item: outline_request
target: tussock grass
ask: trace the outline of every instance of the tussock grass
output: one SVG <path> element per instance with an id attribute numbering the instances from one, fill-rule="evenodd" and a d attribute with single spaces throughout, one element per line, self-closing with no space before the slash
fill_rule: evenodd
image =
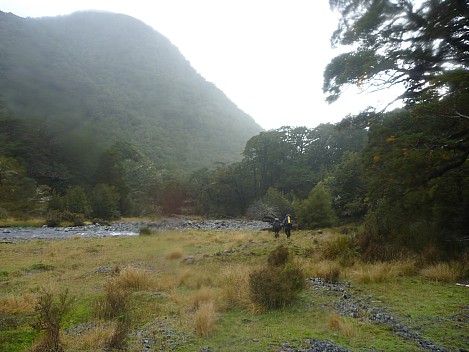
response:
<path id="1" fill-rule="evenodd" d="M 0 299 L 0 314 L 16 314 L 29 313 L 33 312 L 37 302 L 37 298 L 35 294 L 27 293 L 18 296 L 14 295 L 10 295 Z"/>
<path id="2" fill-rule="evenodd" d="M 397 278 L 399 274 L 399 270 L 394 263 L 380 262 L 381 263 L 365 264 L 354 267 L 350 274 L 351 277 L 359 283 L 377 283 L 394 282 Z"/>
<path id="3" fill-rule="evenodd" d="M 352 237 L 344 235 L 340 235 L 327 241 L 323 249 L 323 254 L 325 259 L 337 260 L 342 266 L 346 267 L 350 266 L 354 264 L 358 257 L 358 245 L 354 241 Z"/>
<path id="4" fill-rule="evenodd" d="M 43 226 L 45 222 L 44 219 L 38 218 L 29 219 L 25 220 L 10 218 L 0 218 L 0 227 L 39 227 Z"/>
<path id="5" fill-rule="evenodd" d="M 200 304 L 195 313 L 194 322 L 194 328 L 197 334 L 202 337 L 208 337 L 214 329 L 216 320 L 216 313 L 215 304 L 212 300 L 208 302 L 204 302 Z"/>
<path id="6" fill-rule="evenodd" d="M 439 282 L 447 282 L 445 283 L 455 282 L 463 276 L 463 268 L 461 264 L 456 262 L 447 263 L 443 261 L 442 263 L 438 263 L 424 268 L 420 270 L 420 274 L 425 278 Z"/>
<path id="7" fill-rule="evenodd" d="M 219 296 L 217 291 L 215 288 L 207 287 L 202 287 L 202 288 L 196 291 L 191 295 L 190 299 L 192 303 L 192 305 L 195 309 L 199 309 L 202 305 L 208 302 L 216 302 L 219 300 Z"/>
<path id="8" fill-rule="evenodd" d="M 61 291 L 67 289 L 79 302 L 64 321 L 68 333 L 60 332 L 61 342 L 66 351 L 99 351 L 126 348 L 130 351 L 142 350 L 141 340 L 133 332 L 148 326 L 158 340 L 162 330 L 171 329 L 188 341 L 198 350 L 207 345 L 218 351 L 232 351 L 233 343 L 250 351 L 265 351 L 276 347 L 279 341 L 295 343 L 309 337 L 328 339 L 350 350 L 370 349 L 371 339 L 374 347 L 380 350 L 405 351 L 415 349 L 413 344 L 394 336 L 387 326 L 379 324 L 363 324 L 352 318 L 333 316 L 333 303 L 338 293 L 308 285 L 294 300 L 273 311 L 258 308 L 252 301 L 249 282 L 252 273 L 268 265 L 268 256 L 281 244 L 295 256 L 287 264 L 289 276 L 296 273 L 290 268 L 297 268 L 308 277 L 318 277 L 331 282 L 345 280 L 351 282 L 347 289 L 358 299 L 362 293 L 370 296 L 395 310 L 397 316 L 412 315 L 412 324 L 421 327 L 423 335 L 449 350 L 463 349 L 468 344 L 460 332 L 467 327 L 463 315 L 459 321 L 451 317 L 465 312 L 460 309 L 467 305 L 467 289 L 451 284 L 451 275 L 443 275 L 440 268 L 433 276 L 419 266 L 422 261 L 407 256 L 391 262 L 364 263 L 360 257 L 353 257 L 353 264 L 345 263 L 339 250 L 332 254 L 330 245 L 340 234 L 327 230 L 321 232 L 295 231 L 290 242 L 283 237 L 276 239 L 267 231 L 217 231 L 160 231 L 157 236 L 137 236 L 122 238 L 76 238 L 66 240 L 21 242 L 14 245 L 0 244 L 1 281 L 0 288 L 0 313 L 7 317 L 0 329 L 0 350 L 25 350 L 44 333 L 31 331 L 28 319 L 36 305 L 39 289 L 45 282 L 55 282 Z M 192 265 L 179 259 L 192 254 L 196 259 Z M 179 258 L 172 258 L 182 247 L 186 253 Z M 437 327 L 429 329 L 428 319 L 433 319 Z M 449 263 L 452 268 L 464 267 L 463 263 Z M 167 341 L 159 341 L 159 348 L 165 350 Z M 328 248 L 331 257 L 327 259 L 323 251 Z M 20 346 L 21 341 L 27 341 L 28 347 Z"/>
<path id="9" fill-rule="evenodd" d="M 197 270 L 200 268 L 187 268 L 180 271 L 178 275 L 177 284 L 178 287 L 182 286 L 186 287 L 190 289 L 199 289 L 204 286 L 208 286 L 212 285 L 213 281 L 213 274 L 202 270 Z"/>
<path id="10" fill-rule="evenodd" d="M 131 291 L 125 288 L 120 285 L 119 281 L 112 279 L 104 285 L 105 292 L 104 296 L 98 298 L 95 304 L 94 310 L 96 318 L 101 319 L 111 320 L 111 319 L 126 315 L 130 307 L 130 299 Z"/>
<path id="11" fill-rule="evenodd" d="M 240 245 L 254 241 L 255 237 L 251 233 L 239 232 L 235 232 L 237 233 L 233 233 L 230 238 L 230 243 L 232 243 L 235 245 Z"/>
<path id="12" fill-rule="evenodd" d="M 66 347 L 66 351 L 71 352 L 96 351 L 102 351 L 106 349 L 106 347 L 110 345 L 112 339 L 116 332 L 116 328 L 115 323 L 105 323 L 100 321 L 90 328 L 81 333 L 77 336 L 71 335 L 67 335 L 63 338 L 64 346 Z"/>
<path id="13" fill-rule="evenodd" d="M 381 283 L 394 282 L 401 276 L 412 276 L 416 274 L 418 270 L 416 262 L 413 258 L 399 260 L 388 262 L 364 263 L 353 266 L 349 273 L 350 277 L 360 283 Z"/>
<path id="14" fill-rule="evenodd" d="M 342 269 L 340 265 L 337 261 L 327 260 L 314 261 L 310 260 L 302 260 L 301 265 L 307 277 L 320 278 L 328 282 L 335 282 L 339 281 L 341 274 Z"/>
<path id="15" fill-rule="evenodd" d="M 171 292 L 175 290 L 179 285 L 178 275 L 175 271 L 172 271 L 164 273 L 157 278 L 155 285 L 155 289 L 159 291 L 167 292 Z"/>
<path id="16" fill-rule="evenodd" d="M 344 336 L 349 338 L 353 337 L 358 338 L 362 335 L 358 322 L 351 318 L 347 318 L 343 317 L 336 313 L 334 313 L 329 316 L 328 322 L 328 326 L 330 329 L 338 332 Z"/>
<path id="17" fill-rule="evenodd" d="M 408 259 L 404 259 L 397 261 L 391 263 L 394 265 L 395 269 L 398 273 L 398 275 L 405 276 L 412 276 L 418 273 L 418 266 L 416 260 L 413 258 L 406 258 Z"/>
<path id="18" fill-rule="evenodd" d="M 154 282 L 152 278 L 145 271 L 131 267 L 128 267 L 121 271 L 118 276 L 114 278 L 114 282 L 116 285 L 126 289 L 136 290 L 137 291 L 150 289 L 154 287 Z"/>
<path id="19" fill-rule="evenodd" d="M 249 292 L 249 277 L 253 270 L 252 266 L 245 265 L 239 264 L 241 265 L 232 265 L 223 269 L 221 281 L 221 293 L 222 307 L 223 309 L 238 308 L 250 308 L 251 304 Z"/>
<path id="20" fill-rule="evenodd" d="M 182 249 L 178 248 L 173 248 L 175 249 L 172 249 L 168 252 L 165 254 L 165 258 L 169 260 L 177 260 L 182 259 L 185 255 L 184 251 Z"/>

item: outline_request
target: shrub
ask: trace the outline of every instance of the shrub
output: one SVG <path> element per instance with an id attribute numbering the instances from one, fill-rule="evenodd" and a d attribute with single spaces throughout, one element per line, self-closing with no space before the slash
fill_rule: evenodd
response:
<path id="1" fill-rule="evenodd" d="M 270 253 L 268 259 L 268 266 L 252 272 L 249 276 L 250 299 L 253 303 L 267 310 L 275 309 L 290 305 L 294 300 L 299 292 L 305 287 L 305 278 L 302 270 L 288 261 L 289 257 L 289 253 L 288 249 L 282 246 L 278 246 L 275 250 Z"/>
<path id="2" fill-rule="evenodd" d="M 332 206 L 332 197 L 327 187 L 321 182 L 313 188 L 308 197 L 299 205 L 298 214 L 299 221 L 304 228 L 316 228 L 327 227 L 335 225 L 337 221 L 337 217 Z"/>
<path id="3" fill-rule="evenodd" d="M 130 296 L 131 292 L 124 288 L 119 285 L 118 281 L 114 280 L 109 280 L 105 286 L 105 295 L 97 300 L 95 307 L 95 314 L 97 318 L 102 319 L 110 320 L 114 318 L 122 317 L 126 317 L 130 309 Z"/>
<path id="4" fill-rule="evenodd" d="M 126 343 L 128 334 L 130 330 L 130 319 L 126 316 L 122 316 L 117 319 L 113 333 L 110 338 L 110 340 L 107 344 L 105 350 L 124 350 Z"/>
<path id="5" fill-rule="evenodd" d="M 91 212 L 91 206 L 86 191 L 82 187 L 78 186 L 72 186 L 67 189 L 67 191 L 63 197 L 63 203 L 64 209 L 72 213 L 77 214 L 85 214 L 82 216 L 89 216 Z"/>
<path id="6" fill-rule="evenodd" d="M 253 303 L 260 306 L 265 309 L 270 310 L 284 307 L 290 305 L 294 300 L 299 292 L 304 288 L 305 282 L 303 273 L 297 268 L 284 268 L 277 266 L 271 266 L 252 272 L 249 277 L 251 299 Z"/>
<path id="7" fill-rule="evenodd" d="M 63 351 L 63 347 L 60 340 L 60 326 L 64 317 L 70 310 L 73 300 L 69 295 L 67 290 L 60 293 L 57 298 L 55 292 L 44 290 L 39 297 L 35 308 L 36 314 L 33 324 L 33 328 L 38 331 L 44 331 L 45 333 L 39 341 L 35 343 L 32 349 L 33 352 L 56 352 Z"/>
<path id="8" fill-rule="evenodd" d="M 31 268 L 32 271 L 50 271 L 54 269 L 54 266 L 50 264 L 37 263 L 32 265 Z"/>
<path id="9" fill-rule="evenodd" d="M 46 225 L 50 227 L 56 227 L 60 226 L 65 222 L 73 226 L 83 226 L 85 223 L 85 218 L 83 214 L 75 213 L 70 212 L 65 210 L 63 211 L 56 210 L 52 210 L 47 213 L 46 219 Z"/>
<path id="10" fill-rule="evenodd" d="M 142 282 L 148 282 L 145 280 L 142 281 L 140 273 L 133 269 L 128 270 L 120 271 L 118 276 L 108 281 L 105 286 L 105 295 L 97 300 L 95 307 L 95 315 L 100 319 L 113 320 L 115 327 L 106 345 L 107 349 L 118 350 L 125 348 L 127 336 L 131 325 L 131 303 L 130 305 L 131 292 L 130 288 L 140 289 L 142 286 Z"/>
<path id="11" fill-rule="evenodd" d="M 62 220 L 61 212 L 57 210 L 52 210 L 48 212 L 46 218 L 46 225 L 49 227 L 59 227 Z"/>
<path id="12" fill-rule="evenodd" d="M 278 246 L 275 250 L 270 253 L 268 257 L 268 264 L 275 266 L 282 266 L 286 264 L 289 258 L 289 252 L 287 248 L 283 246 Z"/>
<path id="13" fill-rule="evenodd" d="M 326 259 L 330 259 L 337 260 L 338 258 L 340 264 L 345 267 L 353 265 L 358 254 L 358 248 L 354 241 L 352 237 L 346 236 L 340 236 L 328 242 L 327 242 L 323 252 Z"/>
<path id="14" fill-rule="evenodd" d="M 107 184 L 99 184 L 93 189 L 92 200 L 93 209 L 92 213 L 94 217 L 106 220 L 111 220 L 116 219 L 120 217 L 119 206 L 120 196 L 116 188 Z"/>
<path id="15" fill-rule="evenodd" d="M 402 259 L 408 257 L 409 253 L 406 249 L 401 246 L 392 243 L 388 243 L 384 241 L 374 237 L 368 234 L 359 234 L 354 240 L 361 255 L 361 260 L 369 262 L 379 261 L 377 262 L 385 261 L 389 261 Z"/>
<path id="16" fill-rule="evenodd" d="M 140 228 L 139 233 L 140 236 L 148 236 L 153 234 L 153 232 L 149 227 L 145 226 L 145 227 Z"/>

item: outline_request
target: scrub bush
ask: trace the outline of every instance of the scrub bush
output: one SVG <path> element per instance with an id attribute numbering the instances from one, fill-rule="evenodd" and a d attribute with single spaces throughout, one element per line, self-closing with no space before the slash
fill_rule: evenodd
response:
<path id="1" fill-rule="evenodd" d="M 278 309 L 292 304 L 298 294 L 305 286 L 305 276 L 301 269 L 288 262 L 289 252 L 285 247 L 279 246 L 269 255 L 268 262 L 269 265 L 252 272 L 249 277 L 250 296 L 253 303 L 267 310 Z"/>

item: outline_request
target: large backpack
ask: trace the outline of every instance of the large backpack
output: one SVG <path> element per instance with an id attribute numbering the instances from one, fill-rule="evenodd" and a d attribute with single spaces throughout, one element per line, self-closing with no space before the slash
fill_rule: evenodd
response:
<path id="1" fill-rule="evenodd" d="M 275 231 L 279 231 L 281 226 L 280 224 L 280 220 L 277 218 L 276 217 L 273 223 L 273 227 L 274 231 L 277 230 Z"/>

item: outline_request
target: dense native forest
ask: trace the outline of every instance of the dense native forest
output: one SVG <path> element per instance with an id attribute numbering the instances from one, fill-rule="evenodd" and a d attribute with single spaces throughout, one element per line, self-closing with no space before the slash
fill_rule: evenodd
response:
<path id="1" fill-rule="evenodd" d="M 65 184 L 93 183 L 94 174 L 105 153 L 111 153 L 114 143 L 126 143 L 133 146 L 160 169 L 192 170 L 218 162 L 238 161 L 247 140 L 262 130 L 251 117 L 244 113 L 215 86 L 200 76 L 174 45 L 166 38 L 140 21 L 125 15 L 99 12 L 79 12 L 67 16 L 36 18 L 21 18 L 14 15 L 0 12 L 0 104 L 3 118 L 13 118 L 22 124 L 23 138 L 29 133 L 57 156 L 43 154 L 47 161 L 42 166 L 53 170 L 35 169 L 37 176 L 49 178 L 48 183 L 55 182 L 54 187 L 63 179 Z"/>
<path id="2" fill-rule="evenodd" d="M 5 105 L 1 112 L 0 135 L 0 217 L 45 216 L 52 225 L 64 220 L 80 223 L 87 219 L 116 219 L 122 216 L 186 214 L 213 217 L 231 217 L 246 216 L 259 219 L 293 213 L 298 228 L 318 228 L 351 224 L 360 225 L 361 243 L 372 259 L 378 248 L 380 257 L 395 255 L 396 248 L 419 251 L 437 248 L 446 255 L 455 255 L 469 245 L 469 79 L 469 9 L 466 0 L 428 0 L 418 6 L 412 0 L 330 0 L 331 6 L 342 14 L 338 28 L 332 38 L 333 45 L 350 46 L 351 50 L 334 58 L 325 69 L 323 90 L 332 104 L 347 85 L 358 85 L 367 89 L 382 90 L 394 85 L 402 86 L 402 95 L 395 98 L 404 102 L 404 107 L 391 111 L 376 111 L 372 107 L 356 116 L 348 116 L 336 124 L 323 124 L 313 128 L 283 126 L 274 130 L 252 133 L 245 144 L 241 160 L 189 168 L 175 168 L 159 164 L 148 151 L 150 147 L 122 137 L 110 139 L 100 153 L 90 153 L 94 141 L 76 138 L 70 146 L 43 124 L 33 123 L 8 107 L 22 94 L 15 91 L 2 92 Z M 96 115 L 82 126 L 77 114 L 68 122 L 81 125 L 72 133 L 91 138 L 87 132 L 99 119 Z M 126 118 L 119 105 L 107 105 L 106 121 L 111 125 Z M 193 123 L 192 117 L 180 111 L 178 124 L 185 125 Z M 29 82 L 21 81 L 27 97 L 35 99 Z M 165 141 L 180 137 L 166 128 Z M 173 164 L 179 163 L 178 155 L 167 154 Z M 107 124 L 100 124 L 99 132 L 104 137 Z M 172 103 L 185 109 L 185 100 Z M 138 110 L 137 97 L 133 96 L 134 108 Z M 65 81 L 61 90 L 69 87 Z M 77 171 L 72 165 L 81 165 Z"/>

